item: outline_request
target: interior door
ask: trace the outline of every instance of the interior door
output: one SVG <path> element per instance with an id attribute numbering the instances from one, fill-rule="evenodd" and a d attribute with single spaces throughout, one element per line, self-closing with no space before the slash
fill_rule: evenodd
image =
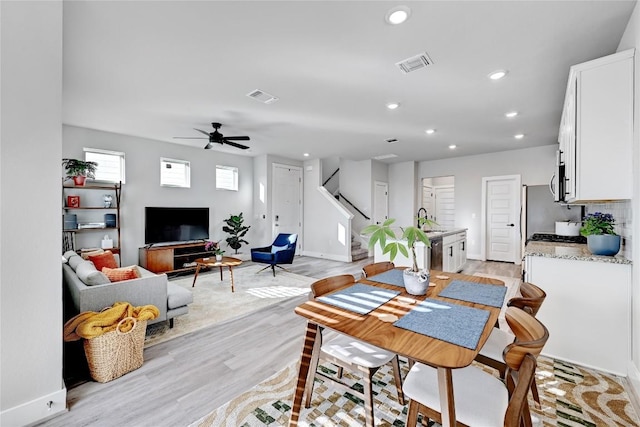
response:
<path id="1" fill-rule="evenodd" d="M 435 216 L 434 220 L 438 223 L 439 227 L 437 228 L 449 229 L 455 227 L 455 191 L 453 186 L 437 186 L 434 188 L 435 198 Z"/>
<path id="2" fill-rule="evenodd" d="M 375 224 L 382 224 L 388 217 L 388 185 L 386 182 L 382 182 L 376 181 L 374 184 L 374 214 L 373 216 Z"/>
<path id="3" fill-rule="evenodd" d="M 434 204 L 435 197 L 433 188 L 431 185 L 423 184 L 422 189 L 422 206 L 427 212 L 427 218 L 434 221 L 435 213 L 435 202 Z"/>
<path id="4" fill-rule="evenodd" d="M 298 234 L 298 247 L 301 247 L 302 190 L 302 168 L 285 165 L 273 164 L 273 191 L 272 196 L 273 204 L 272 208 L 273 216 L 272 220 L 273 230 L 273 237 L 280 233 L 293 233 Z"/>
<path id="5" fill-rule="evenodd" d="M 485 180 L 486 214 L 486 259 L 496 261 L 515 262 L 519 251 L 519 197 L 519 180 L 515 177 L 496 177 Z"/>

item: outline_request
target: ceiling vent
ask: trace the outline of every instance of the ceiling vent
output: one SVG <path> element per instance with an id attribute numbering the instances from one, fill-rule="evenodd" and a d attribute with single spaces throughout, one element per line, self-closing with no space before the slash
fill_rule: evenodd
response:
<path id="1" fill-rule="evenodd" d="M 393 154 L 384 154 L 386 155 L 381 155 L 373 157 L 373 159 L 377 160 L 381 160 L 393 158 L 398 157 L 397 155 Z"/>
<path id="2" fill-rule="evenodd" d="M 247 96 L 265 104 L 270 104 L 276 102 L 279 98 L 276 97 L 261 90 L 257 89 L 247 94 Z"/>
<path id="3" fill-rule="evenodd" d="M 433 61 L 426 52 L 415 56 L 396 63 L 396 66 L 398 66 L 402 72 L 406 74 L 428 66 L 433 64 Z"/>

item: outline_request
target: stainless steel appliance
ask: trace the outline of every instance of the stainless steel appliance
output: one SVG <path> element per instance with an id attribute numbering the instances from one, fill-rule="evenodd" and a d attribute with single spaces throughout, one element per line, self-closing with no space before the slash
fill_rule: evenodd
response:
<path id="1" fill-rule="evenodd" d="M 442 238 L 435 240 L 431 239 L 430 264 L 430 268 L 436 270 L 442 271 L 443 267 L 443 242 Z"/>
<path id="2" fill-rule="evenodd" d="M 571 236 L 561 235 L 550 233 L 535 233 L 527 240 L 532 241 L 552 242 L 571 243 L 579 243 L 586 244 L 587 238 L 584 236 Z"/>
<path id="3" fill-rule="evenodd" d="M 554 202 L 561 202 L 565 201 L 566 190 L 565 186 L 566 182 L 565 171 L 565 165 L 562 159 L 563 152 L 560 150 L 556 150 L 556 169 L 554 174 L 549 184 L 549 189 L 552 193 Z"/>

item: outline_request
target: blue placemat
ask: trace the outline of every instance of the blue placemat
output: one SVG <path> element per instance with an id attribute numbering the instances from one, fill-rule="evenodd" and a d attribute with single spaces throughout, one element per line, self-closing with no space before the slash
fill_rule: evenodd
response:
<path id="1" fill-rule="evenodd" d="M 365 279 L 368 280 L 391 285 L 402 287 L 404 288 L 403 270 L 392 269 Z"/>
<path id="2" fill-rule="evenodd" d="M 385 303 L 400 293 L 395 291 L 358 283 L 342 290 L 317 298 L 321 302 L 361 314 L 367 314 Z"/>
<path id="3" fill-rule="evenodd" d="M 458 280 L 453 280 L 447 287 L 440 292 L 438 296 L 450 298 L 468 302 L 477 303 L 491 306 L 501 308 L 503 304 L 505 295 L 507 290 L 506 286 L 483 284 Z"/>
<path id="4" fill-rule="evenodd" d="M 414 307 L 410 312 L 394 323 L 395 326 L 467 348 L 475 350 L 482 332 L 489 317 L 489 311 L 450 303 L 432 299 L 426 299 Z"/>

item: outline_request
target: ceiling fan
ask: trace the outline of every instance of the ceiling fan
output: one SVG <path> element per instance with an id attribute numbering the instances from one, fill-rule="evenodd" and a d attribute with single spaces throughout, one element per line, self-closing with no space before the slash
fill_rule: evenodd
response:
<path id="1" fill-rule="evenodd" d="M 232 141 L 234 140 L 238 141 L 239 140 L 245 141 L 250 140 L 249 136 L 228 136 L 226 137 L 217 130 L 222 126 L 220 123 L 213 122 L 211 124 L 215 131 L 210 133 L 203 130 L 194 128 L 197 131 L 207 136 L 207 138 L 201 137 L 174 137 L 174 139 L 208 139 L 209 141 L 207 145 L 205 145 L 204 149 L 208 149 L 212 148 L 214 143 L 223 144 L 227 144 L 234 147 L 241 149 L 247 149 L 251 147 L 249 147 Z"/>

